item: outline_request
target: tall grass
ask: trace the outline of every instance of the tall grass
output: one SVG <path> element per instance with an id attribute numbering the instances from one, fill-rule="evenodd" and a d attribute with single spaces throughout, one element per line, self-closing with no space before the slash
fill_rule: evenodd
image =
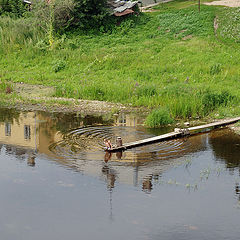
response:
<path id="1" fill-rule="evenodd" d="M 0 47 L 3 52 L 13 51 L 17 49 L 27 48 L 31 48 L 40 41 L 45 38 L 45 34 L 41 29 L 39 26 L 42 23 L 37 23 L 35 19 L 31 18 L 21 18 L 15 19 L 8 16 L 3 16 L 5 17 L 0 17 Z"/>
<path id="2" fill-rule="evenodd" d="M 147 117 L 145 123 L 148 127 L 155 128 L 153 127 L 158 127 L 173 123 L 173 120 L 170 115 L 168 110 L 164 108 L 160 108 L 152 111 Z"/>

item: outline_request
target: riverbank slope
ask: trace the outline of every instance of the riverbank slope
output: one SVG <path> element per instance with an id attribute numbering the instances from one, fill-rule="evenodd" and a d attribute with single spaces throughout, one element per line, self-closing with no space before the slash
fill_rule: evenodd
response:
<path id="1" fill-rule="evenodd" d="M 166 108 L 174 119 L 203 118 L 207 116 L 218 118 L 240 115 L 239 101 L 240 97 L 239 87 L 240 63 L 238 60 L 240 47 L 238 42 L 239 38 L 238 8 L 226 8 L 214 6 L 202 6 L 199 14 L 196 1 L 177 0 L 172 2 L 158 5 L 154 7 L 154 12 L 141 14 L 125 20 L 109 32 L 87 34 L 80 32 L 68 33 L 54 38 L 54 47 L 49 49 L 44 39 L 35 40 L 31 38 L 31 30 L 20 29 L 18 21 L 9 20 L 8 25 L 3 22 L 7 20 L 0 19 L 1 32 L 0 67 L 0 98 L 2 103 L 13 105 L 17 102 L 26 103 L 43 104 L 47 101 L 49 102 L 70 105 L 64 98 L 77 99 L 73 104 L 78 104 L 79 100 L 87 100 L 86 108 L 90 100 L 104 101 L 107 109 L 118 109 L 118 105 L 144 107 L 148 110 L 155 108 Z M 34 96 L 27 90 L 22 89 L 20 94 L 15 85 L 22 83 L 26 88 L 30 85 L 43 86 L 52 91 L 43 91 L 43 98 Z M 15 32 L 19 31 L 17 37 Z"/>

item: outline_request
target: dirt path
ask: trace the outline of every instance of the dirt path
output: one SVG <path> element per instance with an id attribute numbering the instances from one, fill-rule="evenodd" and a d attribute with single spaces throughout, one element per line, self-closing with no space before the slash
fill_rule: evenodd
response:
<path id="1" fill-rule="evenodd" d="M 240 0 L 220 0 L 211 2 L 207 3 L 203 3 L 206 5 L 217 5 L 221 6 L 236 7 L 240 7 Z"/>

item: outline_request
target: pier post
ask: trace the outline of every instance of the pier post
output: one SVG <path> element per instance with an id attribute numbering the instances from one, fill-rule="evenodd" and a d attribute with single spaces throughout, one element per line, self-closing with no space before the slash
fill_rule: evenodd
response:
<path id="1" fill-rule="evenodd" d="M 122 142 L 122 138 L 121 137 L 117 137 L 116 142 L 116 146 L 119 147 L 123 145 Z"/>

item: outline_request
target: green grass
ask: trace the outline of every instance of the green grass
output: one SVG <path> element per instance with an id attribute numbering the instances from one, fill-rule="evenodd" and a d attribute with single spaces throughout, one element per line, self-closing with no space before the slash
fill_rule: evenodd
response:
<path id="1" fill-rule="evenodd" d="M 145 123 L 148 127 L 154 128 L 166 125 L 173 123 L 173 120 L 170 115 L 168 110 L 163 108 L 159 108 L 152 111 L 147 117 Z"/>
<path id="2" fill-rule="evenodd" d="M 218 14 L 218 18 L 219 26 L 217 33 L 219 38 L 224 42 L 230 44 L 233 42 L 239 43 L 240 41 L 240 8 L 228 8 Z M 226 20 L 227 18 L 227 22 Z"/>
<path id="3" fill-rule="evenodd" d="M 13 88 L 12 84 L 11 84 L 6 81 L 0 81 L 0 93 L 2 93 L 9 94 L 13 92 Z"/>
<path id="4" fill-rule="evenodd" d="M 200 14 L 195 1 L 180 0 L 155 7 L 160 11 L 146 14 L 126 20 L 109 32 L 99 34 L 67 33 L 55 39 L 54 48 L 50 51 L 42 32 L 38 33 L 36 25 L 33 29 L 24 28 L 20 35 L 16 35 L 17 28 L 11 28 L 13 22 L 7 27 L 4 18 L 0 19 L 0 39 L 2 43 L 0 49 L 0 78 L 8 82 L 22 82 L 32 84 L 40 84 L 57 87 L 55 96 L 82 99 L 102 100 L 152 108 L 167 108 L 172 118 L 188 118 L 202 117 L 225 110 L 238 108 L 240 96 L 239 88 L 240 64 L 239 60 L 238 28 L 237 13 L 239 9 L 232 9 L 202 5 Z M 219 21 L 219 27 L 215 36 L 213 23 L 217 14 Z M 230 14 L 232 20 L 228 22 L 232 27 L 226 29 L 226 22 Z M 232 110 L 232 115 L 237 114 L 238 110 Z M 7 41 L 11 35 L 11 41 Z"/>
<path id="5" fill-rule="evenodd" d="M 198 6 L 198 0 L 176 0 L 166 3 L 161 3 L 154 7 L 153 8 L 153 9 L 158 10 L 162 11 L 161 12 L 165 11 L 178 10 L 191 7 L 192 6 Z M 201 5 L 202 7 L 202 3 L 207 2 L 211 2 L 215 0 L 201 0 Z M 201 10 L 201 7 L 200 8 Z"/>

